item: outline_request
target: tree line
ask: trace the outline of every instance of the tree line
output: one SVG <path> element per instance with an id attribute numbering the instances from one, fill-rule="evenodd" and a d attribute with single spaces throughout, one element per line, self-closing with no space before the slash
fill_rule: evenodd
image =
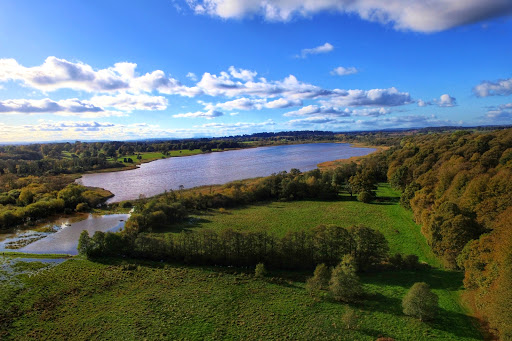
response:
<path id="1" fill-rule="evenodd" d="M 402 191 L 401 204 L 413 211 L 416 222 L 422 225 L 422 231 L 433 251 L 444 260 L 446 267 L 464 270 L 465 274 L 464 284 L 471 294 L 475 309 L 487 318 L 491 326 L 504 340 L 512 339 L 512 305 L 504 303 L 512 300 L 512 129 L 491 131 L 460 131 L 440 133 L 420 134 L 403 138 L 398 146 L 388 152 L 388 177 L 391 184 Z"/>

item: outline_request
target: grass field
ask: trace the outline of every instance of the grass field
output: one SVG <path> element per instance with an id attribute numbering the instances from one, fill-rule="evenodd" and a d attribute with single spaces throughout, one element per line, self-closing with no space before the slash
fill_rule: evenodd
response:
<path id="1" fill-rule="evenodd" d="M 128 267 L 110 261 L 95 263 L 80 259 L 73 259 L 38 275 L 25 278 L 26 289 L 18 289 L 7 298 L 3 295 L 0 314 L 3 312 L 0 338 L 7 340 L 42 339 L 60 340 L 121 339 L 132 340 L 153 339 L 243 339 L 374 340 L 381 335 L 401 340 L 479 340 L 479 334 L 452 302 L 450 293 L 460 279 L 443 276 L 435 270 L 418 274 L 398 272 L 362 276 L 368 296 L 363 302 L 351 306 L 359 315 L 359 327 L 354 330 L 347 330 L 340 319 L 348 305 L 309 296 L 304 288 L 305 273 L 276 273 L 265 279 L 256 279 L 249 273 L 231 269 L 182 267 L 169 264 L 141 262 L 134 266 Z M 441 313 L 435 323 L 422 323 L 401 313 L 400 301 L 407 289 L 415 280 L 426 280 L 440 296 Z M 451 272 L 450 276 L 461 276 Z"/>
<path id="2" fill-rule="evenodd" d="M 391 189 L 388 184 L 380 184 L 377 193 L 378 200 L 371 204 L 363 204 L 344 196 L 343 201 L 313 201 L 277 202 L 247 206 L 249 207 L 228 210 L 224 213 L 214 211 L 195 216 L 190 222 L 177 226 L 174 230 L 207 228 L 214 229 L 223 229 L 228 228 L 257 231 L 265 230 L 281 236 L 288 231 L 294 231 L 312 228 L 320 224 L 333 224 L 338 226 L 347 227 L 358 224 L 363 224 L 382 232 L 389 242 L 392 253 L 398 252 L 406 254 L 415 254 L 419 256 L 420 260 L 433 265 L 439 265 L 420 232 L 420 227 L 413 222 L 412 213 L 398 205 L 399 193 Z"/>
<path id="3" fill-rule="evenodd" d="M 381 335 L 399 340 L 482 340 L 475 323 L 458 303 L 462 285 L 462 273 L 443 270 L 435 267 L 429 270 L 413 271 L 392 271 L 360 274 L 366 293 L 361 302 L 349 305 L 358 315 L 358 327 L 350 330 L 345 327 L 341 318 L 348 305 L 330 301 L 327 297 L 311 297 L 305 289 L 305 279 L 312 274 L 297 272 L 271 272 L 265 279 L 256 279 L 252 274 L 252 269 L 193 267 L 167 263 L 109 259 L 98 262 L 91 262 L 78 257 L 33 276 L 23 274 L 18 277 L 24 287 L 10 287 L 0 282 L 0 340 L 48 339 L 55 340 L 68 339 L 85 340 L 124 339 L 128 340 L 185 339 L 191 340 L 234 339 L 280 340 L 285 339 L 328 340 L 375 340 Z M 196 216 L 191 224 L 184 225 L 177 229 L 226 228 L 265 230 L 281 235 L 288 230 L 308 229 L 322 223 L 343 226 L 364 224 L 382 231 L 389 241 L 392 252 L 413 253 L 433 265 L 437 264 L 410 213 L 397 205 L 397 193 L 383 183 L 378 190 L 379 200 L 372 204 L 364 204 L 351 200 L 331 201 L 306 201 L 262 204 L 231 210 L 226 213 L 214 211 L 207 215 Z M 440 308 L 439 315 L 434 322 L 424 323 L 402 314 L 401 301 L 410 286 L 419 281 L 426 281 L 438 295 Z"/>

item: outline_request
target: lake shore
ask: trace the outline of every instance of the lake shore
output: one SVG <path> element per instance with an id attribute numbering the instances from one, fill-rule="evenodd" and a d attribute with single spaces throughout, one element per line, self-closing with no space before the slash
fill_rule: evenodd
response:
<path id="1" fill-rule="evenodd" d="M 333 160 L 334 161 L 328 161 L 320 163 L 316 166 L 320 169 L 333 169 L 340 166 L 344 164 L 348 164 L 352 162 L 358 164 L 365 158 L 371 155 L 385 151 L 391 147 L 385 146 L 377 146 L 367 145 L 363 143 L 350 143 L 351 147 L 364 148 L 372 148 L 377 150 L 369 154 L 362 156 L 354 156 L 349 158 Z"/>

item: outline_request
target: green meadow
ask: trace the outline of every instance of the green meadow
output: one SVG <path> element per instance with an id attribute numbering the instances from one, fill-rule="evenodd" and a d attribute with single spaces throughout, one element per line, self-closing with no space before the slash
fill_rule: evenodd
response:
<path id="1" fill-rule="evenodd" d="M 418 226 L 413 223 L 411 214 L 397 204 L 398 194 L 383 183 L 379 188 L 377 201 L 368 205 L 345 198 L 338 201 L 315 201 L 277 202 L 219 211 L 193 216 L 189 223 L 177 227 L 172 231 L 157 231 L 152 233 L 170 233 L 201 228 L 267 230 L 280 236 L 291 230 L 309 229 L 321 224 L 334 224 L 346 227 L 356 224 L 364 224 L 383 232 L 390 244 L 391 251 L 419 255 L 419 259 L 435 266 L 428 270 L 414 271 L 390 271 L 360 274 L 366 293 L 360 301 L 349 305 L 331 301 L 325 295 L 311 296 L 305 289 L 305 281 L 311 273 L 295 272 L 271 272 L 264 279 L 254 278 L 252 269 L 209 267 L 194 267 L 171 263 L 124 259 L 105 259 L 93 262 L 77 257 L 36 275 L 19 274 L 18 279 L 24 285 L 13 288 L 2 282 L 0 298 L 0 340 L 52 339 L 100 340 L 109 339 L 142 340 L 179 339 L 195 340 L 232 339 L 280 340 L 285 339 L 324 340 L 375 340 L 379 337 L 390 337 L 396 340 L 482 340 L 476 323 L 459 304 L 463 273 L 442 270 L 431 254 Z M 421 322 L 402 313 L 401 300 L 409 288 L 417 281 L 426 281 L 439 296 L 439 315 L 433 322 Z M 357 313 L 357 326 L 349 330 L 342 321 L 343 314 L 349 307 Z"/>

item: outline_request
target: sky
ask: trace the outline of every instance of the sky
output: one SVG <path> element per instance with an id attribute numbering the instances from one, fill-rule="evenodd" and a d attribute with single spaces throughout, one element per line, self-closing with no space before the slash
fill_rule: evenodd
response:
<path id="1" fill-rule="evenodd" d="M 512 0 L 162 0 L 140 1 L 96 0 L 1 0 L 0 5 L 0 143 L 17 142 L 112 140 L 205 137 L 298 130 L 354 131 L 453 125 L 458 126 L 512 124 Z"/>

